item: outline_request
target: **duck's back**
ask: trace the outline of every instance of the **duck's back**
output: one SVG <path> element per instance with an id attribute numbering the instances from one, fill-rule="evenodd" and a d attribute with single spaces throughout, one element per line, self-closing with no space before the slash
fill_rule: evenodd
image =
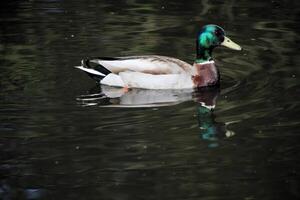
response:
<path id="1" fill-rule="evenodd" d="M 95 63 L 100 65 L 104 67 L 111 72 L 117 74 L 121 72 L 127 71 L 140 72 L 154 75 L 165 74 L 176 74 L 185 73 L 190 71 L 192 67 L 191 65 L 185 62 L 175 58 L 164 56 L 150 55 L 145 56 L 141 56 L 119 57 L 109 58 L 105 57 L 95 58 L 89 59 L 88 62 Z"/>

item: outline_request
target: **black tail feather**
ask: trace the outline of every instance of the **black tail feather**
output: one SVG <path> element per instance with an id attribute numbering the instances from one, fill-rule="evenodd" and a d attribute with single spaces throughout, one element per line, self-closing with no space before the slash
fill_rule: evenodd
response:
<path id="1" fill-rule="evenodd" d="M 85 68 L 94 70 L 103 74 L 103 76 L 99 75 L 99 74 L 83 70 L 86 74 L 97 82 L 101 81 L 104 77 L 110 73 L 111 73 L 111 71 L 107 69 L 103 66 L 95 62 L 92 61 L 96 59 L 94 58 L 87 58 L 82 60 L 82 67 Z"/>
<path id="2" fill-rule="evenodd" d="M 111 71 L 107 69 L 103 66 L 98 63 L 92 62 L 92 61 L 96 59 L 90 58 L 91 59 L 87 58 L 86 60 L 85 58 L 82 62 L 83 63 L 83 67 L 84 67 L 88 68 L 93 69 L 100 72 L 101 73 L 105 75 L 109 75 L 107 74 L 111 73 Z"/>

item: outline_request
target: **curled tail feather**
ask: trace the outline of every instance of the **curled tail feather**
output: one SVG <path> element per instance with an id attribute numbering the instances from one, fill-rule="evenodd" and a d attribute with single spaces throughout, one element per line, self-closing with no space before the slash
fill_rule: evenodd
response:
<path id="1" fill-rule="evenodd" d="M 109 74 L 111 73 L 111 71 L 107 69 L 103 66 L 95 62 L 93 62 L 93 58 L 89 59 L 88 57 L 87 59 L 83 59 L 81 62 L 82 64 L 83 65 L 74 67 L 77 68 L 83 71 L 89 75 L 90 77 L 98 82 L 99 82 L 105 77 Z"/>

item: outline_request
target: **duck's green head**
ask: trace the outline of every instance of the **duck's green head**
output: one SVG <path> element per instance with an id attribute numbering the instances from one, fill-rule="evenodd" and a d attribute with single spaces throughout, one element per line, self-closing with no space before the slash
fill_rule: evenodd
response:
<path id="1" fill-rule="evenodd" d="M 226 38 L 224 29 L 219 26 L 215 25 L 207 25 L 203 27 L 202 27 L 197 36 L 196 44 L 197 46 L 197 58 L 195 62 L 200 63 L 212 60 L 212 51 L 215 47 L 219 46 L 223 46 L 236 50 L 241 50 L 242 48 L 237 44 L 232 41 L 227 37 Z"/>

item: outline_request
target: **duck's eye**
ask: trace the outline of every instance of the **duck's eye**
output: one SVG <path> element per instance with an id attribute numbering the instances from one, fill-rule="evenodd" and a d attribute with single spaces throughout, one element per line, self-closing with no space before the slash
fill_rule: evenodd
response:
<path id="1" fill-rule="evenodd" d="M 222 42 L 224 41 L 224 33 L 220 30 L 218 29 L 214 31 L 214 33 L 221 43 Z"/>
<path id="2" fill-rule="evenodd" d="M 215 30 L 215 35 L 217 36 L 221 35 L 221 32 L 219 30 Z"/>

